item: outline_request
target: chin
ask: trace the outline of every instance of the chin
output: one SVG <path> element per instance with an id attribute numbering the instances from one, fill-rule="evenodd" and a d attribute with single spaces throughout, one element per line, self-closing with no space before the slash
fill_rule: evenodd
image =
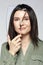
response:
<path id="1" fill-rule="evenodd" d="M 30 30 L 26 31 L 28 30 L 21 31 L 17 30 L 19 31 L 15 31 L 19 34 L 20 34 L 24 35 L 29 34 Z"/>
<path id="2" fill-rule="evenodd" d="M 30 33 L 28 32 L 24 32 L 26 31 L 20 33 L 19 31 L 19 34 L 25 35 Z"/>

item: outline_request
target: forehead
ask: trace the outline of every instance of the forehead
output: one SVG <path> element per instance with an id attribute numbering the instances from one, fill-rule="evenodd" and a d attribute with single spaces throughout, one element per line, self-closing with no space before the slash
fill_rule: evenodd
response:
<path id="1" fill-rule="evenodd" d="M 15 12 L 14 17 L 23 17 L 24 15 L 25 14 L 25 16 L 30 16 L 28 14 L 26 11 L 23 11 L 23 10 L 19 10 Z M 25 13 L 26 13 L 26 14 Z"/>

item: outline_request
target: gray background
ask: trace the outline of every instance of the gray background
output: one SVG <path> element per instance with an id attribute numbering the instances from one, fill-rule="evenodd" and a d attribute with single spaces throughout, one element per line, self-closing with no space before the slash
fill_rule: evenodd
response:
<path id="1" fill-rule="evenodd" d="M 24 3 L 30 5 L 34 10 L 37 16 L 38 21 L 39 33 L 39 38 L 43 40 L 43 0 L 0 0 L 0 53 L 1 51 L 1 47 L 3 43 L 7 41 L 7 32 L 8 26 L 10 15 L 11 12 L 14 7 L 18 4 Z"/>

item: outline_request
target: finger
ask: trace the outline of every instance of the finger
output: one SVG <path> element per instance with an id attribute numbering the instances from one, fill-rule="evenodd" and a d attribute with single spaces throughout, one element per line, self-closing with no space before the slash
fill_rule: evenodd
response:
<path id="1" fill-rule="evenodd" d="M 17 48 L 16 46 L 17 51 L 21 48 L 20 44 Z"/>
<path id="2" fill-rule="evenodd" d="M 18 43 L 14 46 L 17 47 L 20 45 L 21 47 L 21 42 Z"/>
<path id="3" fill-rule="evenodd" d="M 14 45 L 20 42 L 21 42 L 21 38 L 18 38 L 15 42 L 15 39 L 12 40 L 12 42 Z"/>
<path id="4" fill-rule="evenodd" d="M 10 36 L 8 34 L 7 39 L 7 40 L 10 45 L 11 39 L 10 41 Z"/>
<path id="5" fill-rule="evenodd" d="M 16 43 L 21 42 L 21 38 L 18 38 L 16 41 Z"/>
<path id="6" fill-rule="evenodd" d="M 21 37 L 21 35 L 19 35 L 17 36 L 12 40 L 16 40 Z"/>

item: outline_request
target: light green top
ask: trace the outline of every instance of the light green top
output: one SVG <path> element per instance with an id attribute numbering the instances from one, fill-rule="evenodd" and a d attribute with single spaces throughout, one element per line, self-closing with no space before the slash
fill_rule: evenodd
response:
<path id="1" fill-rule="evenodd" d="M 6 48 L 7 42 L 6 42 L 2 45 L 1 54 L 1 60 L 0 65 L 43 65 L 43 42 L 41 41 L 38 42 L 39 47 L 38 48 L 36 47 L 35 49 L 31 41 L 30 45 L 29 45 L 27 50 L 25 56 L 23 54 L 22 50 L 20 49 L 19 53 L 14 56 L 11 55 Z"/>

